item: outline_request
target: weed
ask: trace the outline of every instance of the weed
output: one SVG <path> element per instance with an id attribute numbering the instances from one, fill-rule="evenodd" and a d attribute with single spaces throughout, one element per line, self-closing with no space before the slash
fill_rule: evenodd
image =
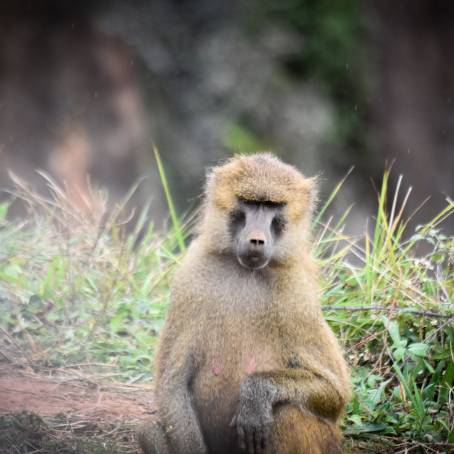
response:
<path id="1" fill-rule="evenodd" d="M 174 209 L 163 166 L 157 153 L 156 157 L 171 216 L 171 228 L 161 233 L 149 222 L 146 210 L 138 216 L 134 229 L 125 230 L 122 203 L 108 214 L 101 202 L 98 211 L 87 213 L 78 211 L 70 205 L 64 191 L 48 178 L 53 197 L 46 199 L 36 194 L 18 179 L 16 195 L 28 203 L 31 215 L 29 221 L 7 220 L 8 203 L 0 204 L 0 354 L 9 361 L 42 370 L 74 366 L 103 371 L 103 377 L 132 382 L 151 379 L 153 350 L 165 315 L 169 297 L 169 276 L 185 247 L 185 231 Z M 379 443 L 403 451 L 407 449 L 429 452 L 449 452 L 448 443 L 454 443 L 454 372 L 453 349 L 454 239 L 441 231 L 442 220 L 454 210 L 452 203 L 438 216 L 409 236 L 402 213 L 409 193 L 400 198 L 401 180 L 391 198 L 387 171 L 378 198 L 378 207 L 373 230 L 355 239 L 343 233 L 348 211 L 338 220 L 327 217 L 327 208 L 342 186 L 343 180 L 319 212 L 314 225 L 315 251 L 322 267 L 323 307 L 327 319 L 343 344 L 351 367 L 354 394 L 346 414 L 344 432 L 358 443 Z M 425 254 L 420 253 L 421 245 L 425 246 Z"/>

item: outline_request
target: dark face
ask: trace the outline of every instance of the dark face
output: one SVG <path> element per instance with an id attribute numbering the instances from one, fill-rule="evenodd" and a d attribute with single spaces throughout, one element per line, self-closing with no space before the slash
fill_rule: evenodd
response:
<path id="1" fill-rule="evenodd" d="M 236 208 L 230 215 L 230 230 L 234 246 L 234 252 L 239 263 L 244 267 L 250 269 L 260 269 L 266 267 L 273 255 L 274 247 L 284 230 L 286 225 L 286 221 L 283 215 L 284 204 L 279 204 L 263 201 L 265 202 L 249 201 L 240 199 Z"/>

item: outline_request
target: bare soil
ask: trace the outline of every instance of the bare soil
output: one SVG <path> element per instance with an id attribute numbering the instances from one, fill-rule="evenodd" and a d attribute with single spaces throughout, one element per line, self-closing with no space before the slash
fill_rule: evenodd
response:
<path id="1" fill-rule="evenodd" d="M 140 422 L 154 413 L 151 385 L 132 385 L 114 382 L 78 369 L 51 370 L 47 374 L 37 373 L 30 369 L 0 362 L 0 454 L 123 454 L 139 452 L 135 432 Z M 344 445 L 344 454 L 375 453 L 380 452 L 384 453 L 395 452 L 385 447 L 346 439 Z"/>
<path id="2" fill-rule="evenodd" d="M 25 453 L 72 453 L 76 454 L 89 453 L 129 453 L 138 452 L 135 436 L 135 429 L 141 420 L 153 413 L 153 404 L 151 400 L 151 387 L 143 385 L 128 385 L 121 383 L 104 382 L 75 370 L 49 375 L 39 374 L 10 365 L 0 364 L 0 454 Z"/>
<path id="3" fill-rule="evenodd" d="M 149 408 L 139 399 L 137 394 L 129 395 L 113 391 L 103 390 L 100 385 L 93 389 L 84 384 L 58 383 L 42 377 L 17 375 L 13 377 L 0 377 L 0 414 L 13 413 L 24 411 L 36 412 L 43 416 L 54 416 L 59 413 L 69 413 L 81 416 L 96 416 L 108 418 L 118 418 L 139 419 L 149 413 Z"/>

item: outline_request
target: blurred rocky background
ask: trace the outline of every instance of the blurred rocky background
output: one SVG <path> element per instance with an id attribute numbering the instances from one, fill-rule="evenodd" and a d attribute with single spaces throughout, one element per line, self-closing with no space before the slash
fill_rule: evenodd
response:
<path id="1" fill-rule="evenodd" d="M 67 187 L 71 198 L 84 210 L 96 205 L 89 186 L 107 188 L 111 205 L 120 199 L 136 181 L 145 176 L 132 203 L 142 206 L 150 201 L 152 217 L 160 224 L 167 212 L 153 156 L 152 143 L 159 148 L 180 214 L 196 206 L 207 168 L 238 151 L 272 150 L 304 171 L 308 175 L 321 175 L 322 199 L 351 168 L 355 167 L 333 209 L 341 214 L 352 202 L 356 205 L 348 227 L 354 232 L 362 230 L 375 209 L 377 188 L 386 165 L 393 162 L 393 183 L 403 173 L 403 187 L 413 187 L 407 210 L 408 216 L 430 195 L 430 199 L 413 218 L 413 226 L 436 215 L 446 204 L 446 198 L 453 195 L 454 141 L 454 4 L 437 0 L 372 1 L 346 0 L 335 2 L 327 0 L 130 0 L 71 1 L 67 0 L 3 0 L 0 6 L 0 186 L 4 191 L 11 187 L 9 169 L 42 192 L 46 192 L 45 181 L 35 170 L 41 168 Z M 452 219 L 445 228 L 453 230 Z"/>

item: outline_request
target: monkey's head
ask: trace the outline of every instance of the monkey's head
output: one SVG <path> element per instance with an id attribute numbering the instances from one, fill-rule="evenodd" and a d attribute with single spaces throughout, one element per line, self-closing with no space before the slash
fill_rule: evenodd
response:
<path id="1" fill-rule="evenodd" d="M 271 264 L 286 264 L 305 250 L 309 229 L 309 225 L 315 190 L 315 179 L 306 178 L 295 168 L 284 163 L 270 153 L 261 153 L 253 155 L 234 157 L 225 164 L 214 168 L 208 176 L 206 189 L 205 212 L 201 233 L 209 243 L 209 249 L 215 252 L 233 255 L 241 266 L 253 270 L 261 269 Z"/>

